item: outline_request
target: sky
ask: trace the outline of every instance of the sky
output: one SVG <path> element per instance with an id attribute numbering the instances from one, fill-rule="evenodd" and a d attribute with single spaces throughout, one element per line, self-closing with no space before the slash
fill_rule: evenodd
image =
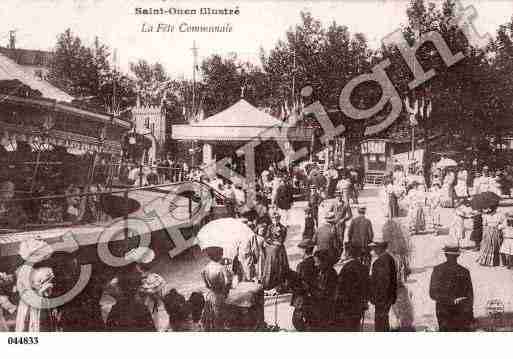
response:
<path id="1" fill-rule="evenodd" d="M 308 10 L 325 25 L 333 21 L 347 26 L 351 33 L 361 32 L 365 34 L 372 48 L 378 47 L 382 38 L 407 23 L 406 14 L 407 0 L 343 0 L 321 1 L 257 1 L 243 0 L 236 2 L 225 0 L 212 1 L 132 0 L 0 0 L 0 45 L 5 46 L 8 41 L 8 30 L 17 29 L 17 47 L 22 48 L 50 50 L 54 47 L 58 34 L 69 28 L 90 45 L 96 35 L 112 49 L 116 49 L 120 70 L 128 71 L 129 63 L 142 59 L 152 62 L 161 62 L 172 76 L 191 78 L 193 59 L 191 48 L 194 40 L 198 48 L 198 62 L 212 54 L 226 55 L 234 51 L 240 59 L 259 64 L 259 48 L 270 51 L 279 39 L 283 39 L 286 31 L 300 22 L 300 11 Z M 508 22 L 513 14 L 513 0 L 462 0 L 463 5 L 474 5 L 478 14 L 475 24 L 480 33 L 488 32 L 494 36 L 499 25 Z M 229 33 L 193 33 L 179 32 L 177 28 L 172 32 L 141 32 L 143 23 L 156 25 L 162 23 L 178 26 L 183 23 L 194 25 L 222 25 L 230 22 L 233 31 Z M 202 7 L 240 9 L 240 15 L 216 16 L 186 15 L 136 15 L 136 8 L 149 9 L 198 9 Z"/>

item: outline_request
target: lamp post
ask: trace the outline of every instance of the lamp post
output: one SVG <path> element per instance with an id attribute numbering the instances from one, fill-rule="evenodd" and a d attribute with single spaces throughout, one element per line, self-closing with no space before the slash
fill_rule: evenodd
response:
<path id="1" fill-rule="evenodd" d="M 191 148 L 189 149 L 189 153 L 191 157 L 191 169 L 194 167 L 195 161 L 194 162 L 195 157 L 195 153 L 197 153 L 198 149 L 196 145 L 197 140 L 193 140 L 191 144 Z"/>

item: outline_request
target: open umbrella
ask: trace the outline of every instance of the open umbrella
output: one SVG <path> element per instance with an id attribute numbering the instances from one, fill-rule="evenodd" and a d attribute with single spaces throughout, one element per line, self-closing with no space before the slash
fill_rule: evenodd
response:
<path id="1" fill-rule="evenodd" d="M 236 255 L 236 251 L 240 244 L 250 240 L 255 234 L 248 226 L 239 219 L 231 218 L 222 218 L 211 222 L 210 222 L 201 228 L 197 235 L 197 242 L 201 249 L 205 249 L 211 247 L 216 247 L 223 248 L 225 258 L 232 258 Z"/>
<path id="2" fill-rule="evenodd" d="M 457 166 L 457 162 L 449 158 L 442 158 L 436 165 L 437 168 L 443 168 L 451 166 Z"/>
<path id="3" fill-rule="evenodd" d="M 500 199 L 500 197 L 496 194 L 492 192 L 484 192 L 475 195 L 472 197 L 471 204 L 472 208 L 476 210 L 480 210 L 488 208 L 493 208 L 498 206 Z"/>

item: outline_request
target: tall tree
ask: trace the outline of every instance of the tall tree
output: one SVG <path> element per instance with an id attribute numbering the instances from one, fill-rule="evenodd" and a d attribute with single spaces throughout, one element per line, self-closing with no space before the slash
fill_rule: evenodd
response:
<path id="1" fill-rule="evenodd" d="M 96 37 L 91 47 L 86 46 L 79 37 L 73 34 L 69 28 L 58 36 L 53 56 L 49 65 L 49 81 L 57 87 L 77 98 L 75 104 L 96 110 L 117 114 L 133 104 L 135 98 L 134 85 L 130 79 L 111 67 L 108 59 L 110 55 L 109 49 Z"/>

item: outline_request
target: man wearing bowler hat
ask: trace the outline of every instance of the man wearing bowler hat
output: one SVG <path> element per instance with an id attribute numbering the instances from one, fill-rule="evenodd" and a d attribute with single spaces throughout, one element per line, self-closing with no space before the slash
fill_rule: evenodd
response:
<path id="1" fill-rule="evenodd" d="M 387 251 L 388 243 L 381 238 L 377 238 L 374 242 L 370 243 L 369 248 L 375 253 L 377 258 L 372 265 L 370 281 L 370 301 L 375 307 L 375 332 L 386 332 L 390 330 L 389 319 L 389 312 L 392 305 L 396 302 L 397 296 L 397 272 L 395 262 L 393 258 Z"/>
<path id="2" fill-rule="evenodd" d="M 473 287 L 469 271 L 465 268 L 457 263 L 457 259 L 460 253 L 459 246 L 445 246 L 443 250 L 446 258 L 445 262 L 434 267 L 431 277 L 430 286 L 430 296 L 436 303 L 436 313 L 439 327 L 439 331 L 445 332 L 450 331 L 470 331 L 473 320 Z"/>

